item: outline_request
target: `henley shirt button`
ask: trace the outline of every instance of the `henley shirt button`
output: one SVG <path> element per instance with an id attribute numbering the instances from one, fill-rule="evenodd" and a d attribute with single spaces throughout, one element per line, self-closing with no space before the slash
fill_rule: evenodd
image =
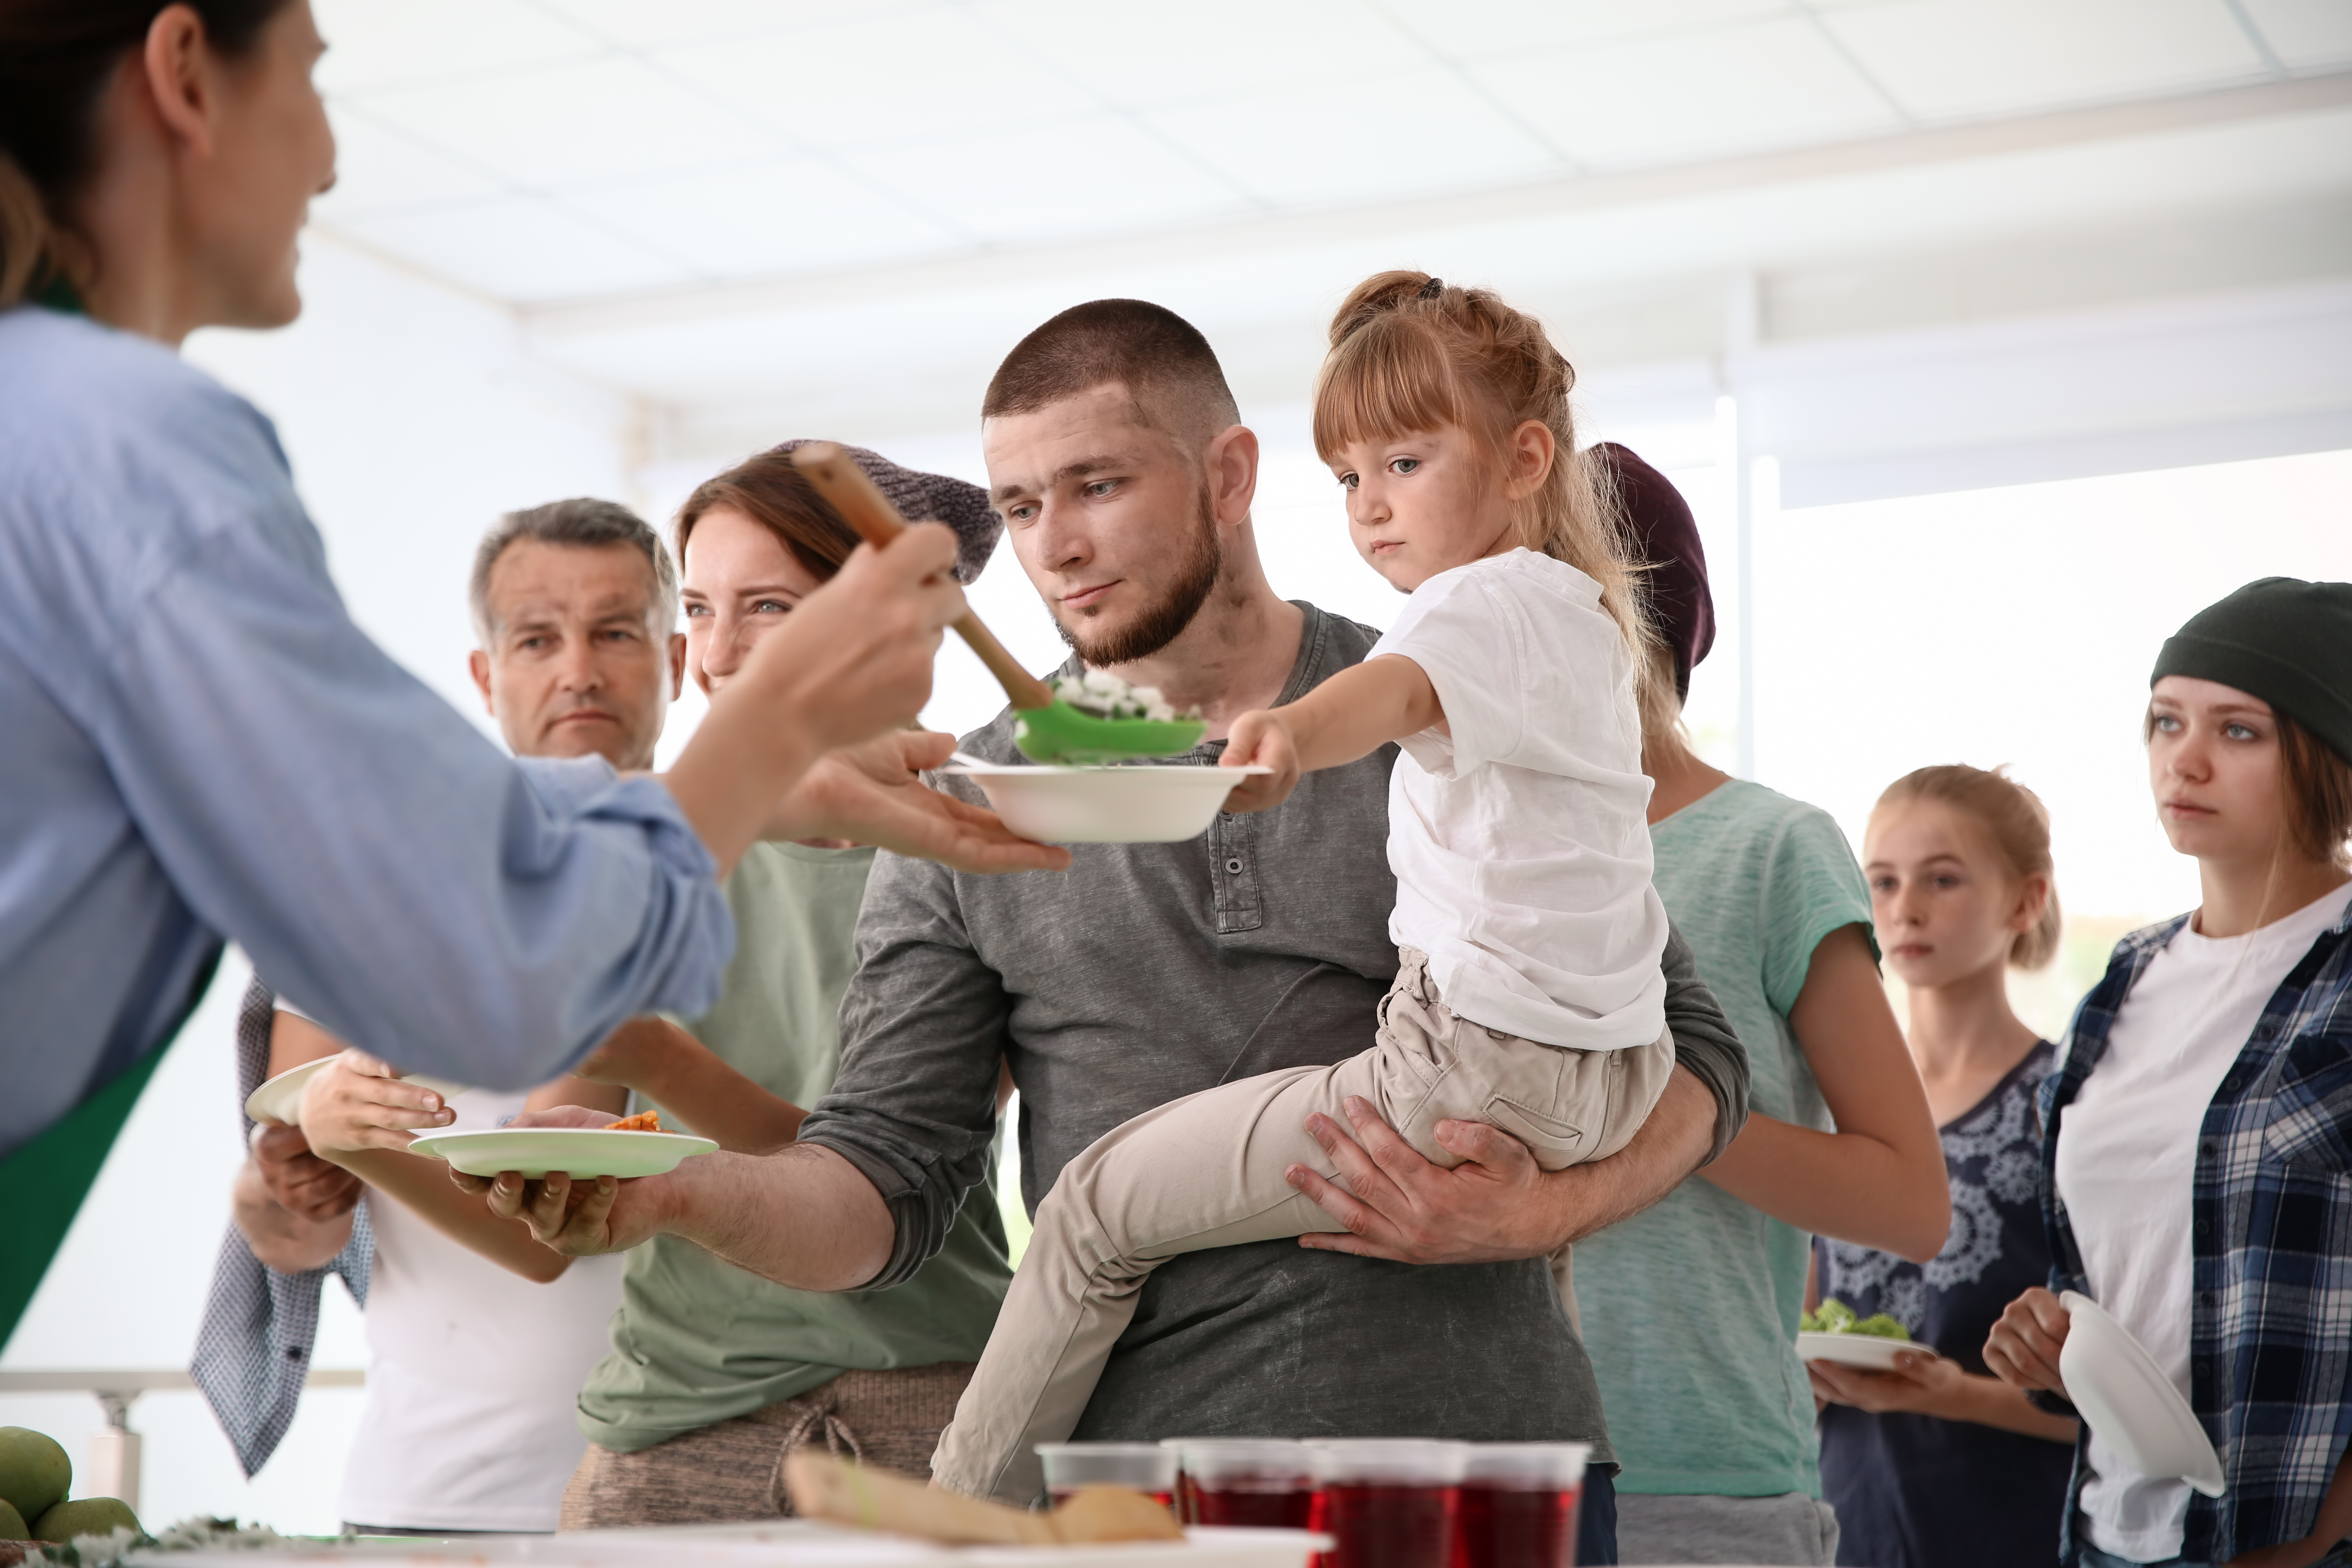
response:
<path id="1" fill-rule="evenodd" d="M 1237 875 L 1241 874 L 1244 869 L 1244 862 L 1237 858 L 1228 859 L 1225 863 L 1225 869 L 1229 874 Z"/>

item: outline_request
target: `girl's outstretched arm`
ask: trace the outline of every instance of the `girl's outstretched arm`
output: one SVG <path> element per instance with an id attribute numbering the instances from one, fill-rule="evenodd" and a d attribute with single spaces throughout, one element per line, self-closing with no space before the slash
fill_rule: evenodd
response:
<path id="1" fill-rule="evenodd" d="M 1402 655 L 1383 655 L 1334 675 L 1294 703 L 1244 713 L 1234 721 L 1221 764 L 1229 767 L 1264 765 L 1275 771 L 1244 780 L 1229 795 L 1224 809 L 1236 812 L 1266 810 L 1288 797 L 1302 773 L 1341 765 L 1365 756 L 1381 746 L 1444 723 L 1444 714 L 1433 684 L 1419 664 Z"/>

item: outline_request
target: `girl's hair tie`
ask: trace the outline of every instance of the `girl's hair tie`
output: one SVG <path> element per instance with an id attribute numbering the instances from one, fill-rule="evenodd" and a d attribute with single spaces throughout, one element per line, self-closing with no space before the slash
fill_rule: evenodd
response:
<path id="1" fill-rule="evenodd" d="M 1418 291 L 1417 298 L 1423 300 L 1435 299 L 1442 294 L 1444 285 L 1441 278 L 1433 276 L 1427 279 Z"/>

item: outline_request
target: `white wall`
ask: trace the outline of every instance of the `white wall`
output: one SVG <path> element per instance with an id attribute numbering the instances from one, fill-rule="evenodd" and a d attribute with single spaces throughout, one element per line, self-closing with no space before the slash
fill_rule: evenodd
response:
<path id="1" fill-rule="evenodd" d="M 331 239 L 310 238 L 302 271 L 307 310 L 294 328 L 273 334 L 206 332 L 191 341 L 188 356 L 246 395 L 275 420 L 348 604 L 361 625 L 444 696 L 482 722 L 463 662 L 473 642 L 465 608 L 465 580 L 475 540 L 499 511 L 575 493 L 626 496 L 627 402 L 523 358 L 507 313 L 386 265 Z M 231 1030 L 246 969 L 235 953 L 152 1081 L 5 1353 L 5 1368 L 168 1368 L 186 1365 L 226 1220 L 228 1183 L 240 1158 Z M 152 1526 L 200 1511 L 259 1517 L 285 1531 L 333 1531 L 335 1492 L 361 1394 L 332 1389 L 308 1394 L 297 1423 L 268 1468 L 248 1487 L 198 1394 L 150 1394 L 135 1406 L 131 1424 L 148 1438 L 142 1518 Z M 90 1396 L 0 1396 L 0 1422 L 54 1433 L 80 1462 L 101 1415 Z M 328 1285 L 317 1365 L 352 1367 L 365 1359 L 358 1319 L 339 1284 Z"/>

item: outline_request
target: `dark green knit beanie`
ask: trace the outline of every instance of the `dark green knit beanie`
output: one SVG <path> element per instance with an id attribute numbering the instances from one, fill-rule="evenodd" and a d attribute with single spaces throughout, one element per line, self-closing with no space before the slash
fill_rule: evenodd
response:
<path id="1" fill-rule="evenodd" d="M 2260 699 L 2316 735 L 2343 758 L 2352 762 L 2352 583 L 2312 582 L 2273 576 L 2249 584 L 2196 615 L 2162 646 L 2150 684 L 2170 675 L 2214 680 Z"/>

